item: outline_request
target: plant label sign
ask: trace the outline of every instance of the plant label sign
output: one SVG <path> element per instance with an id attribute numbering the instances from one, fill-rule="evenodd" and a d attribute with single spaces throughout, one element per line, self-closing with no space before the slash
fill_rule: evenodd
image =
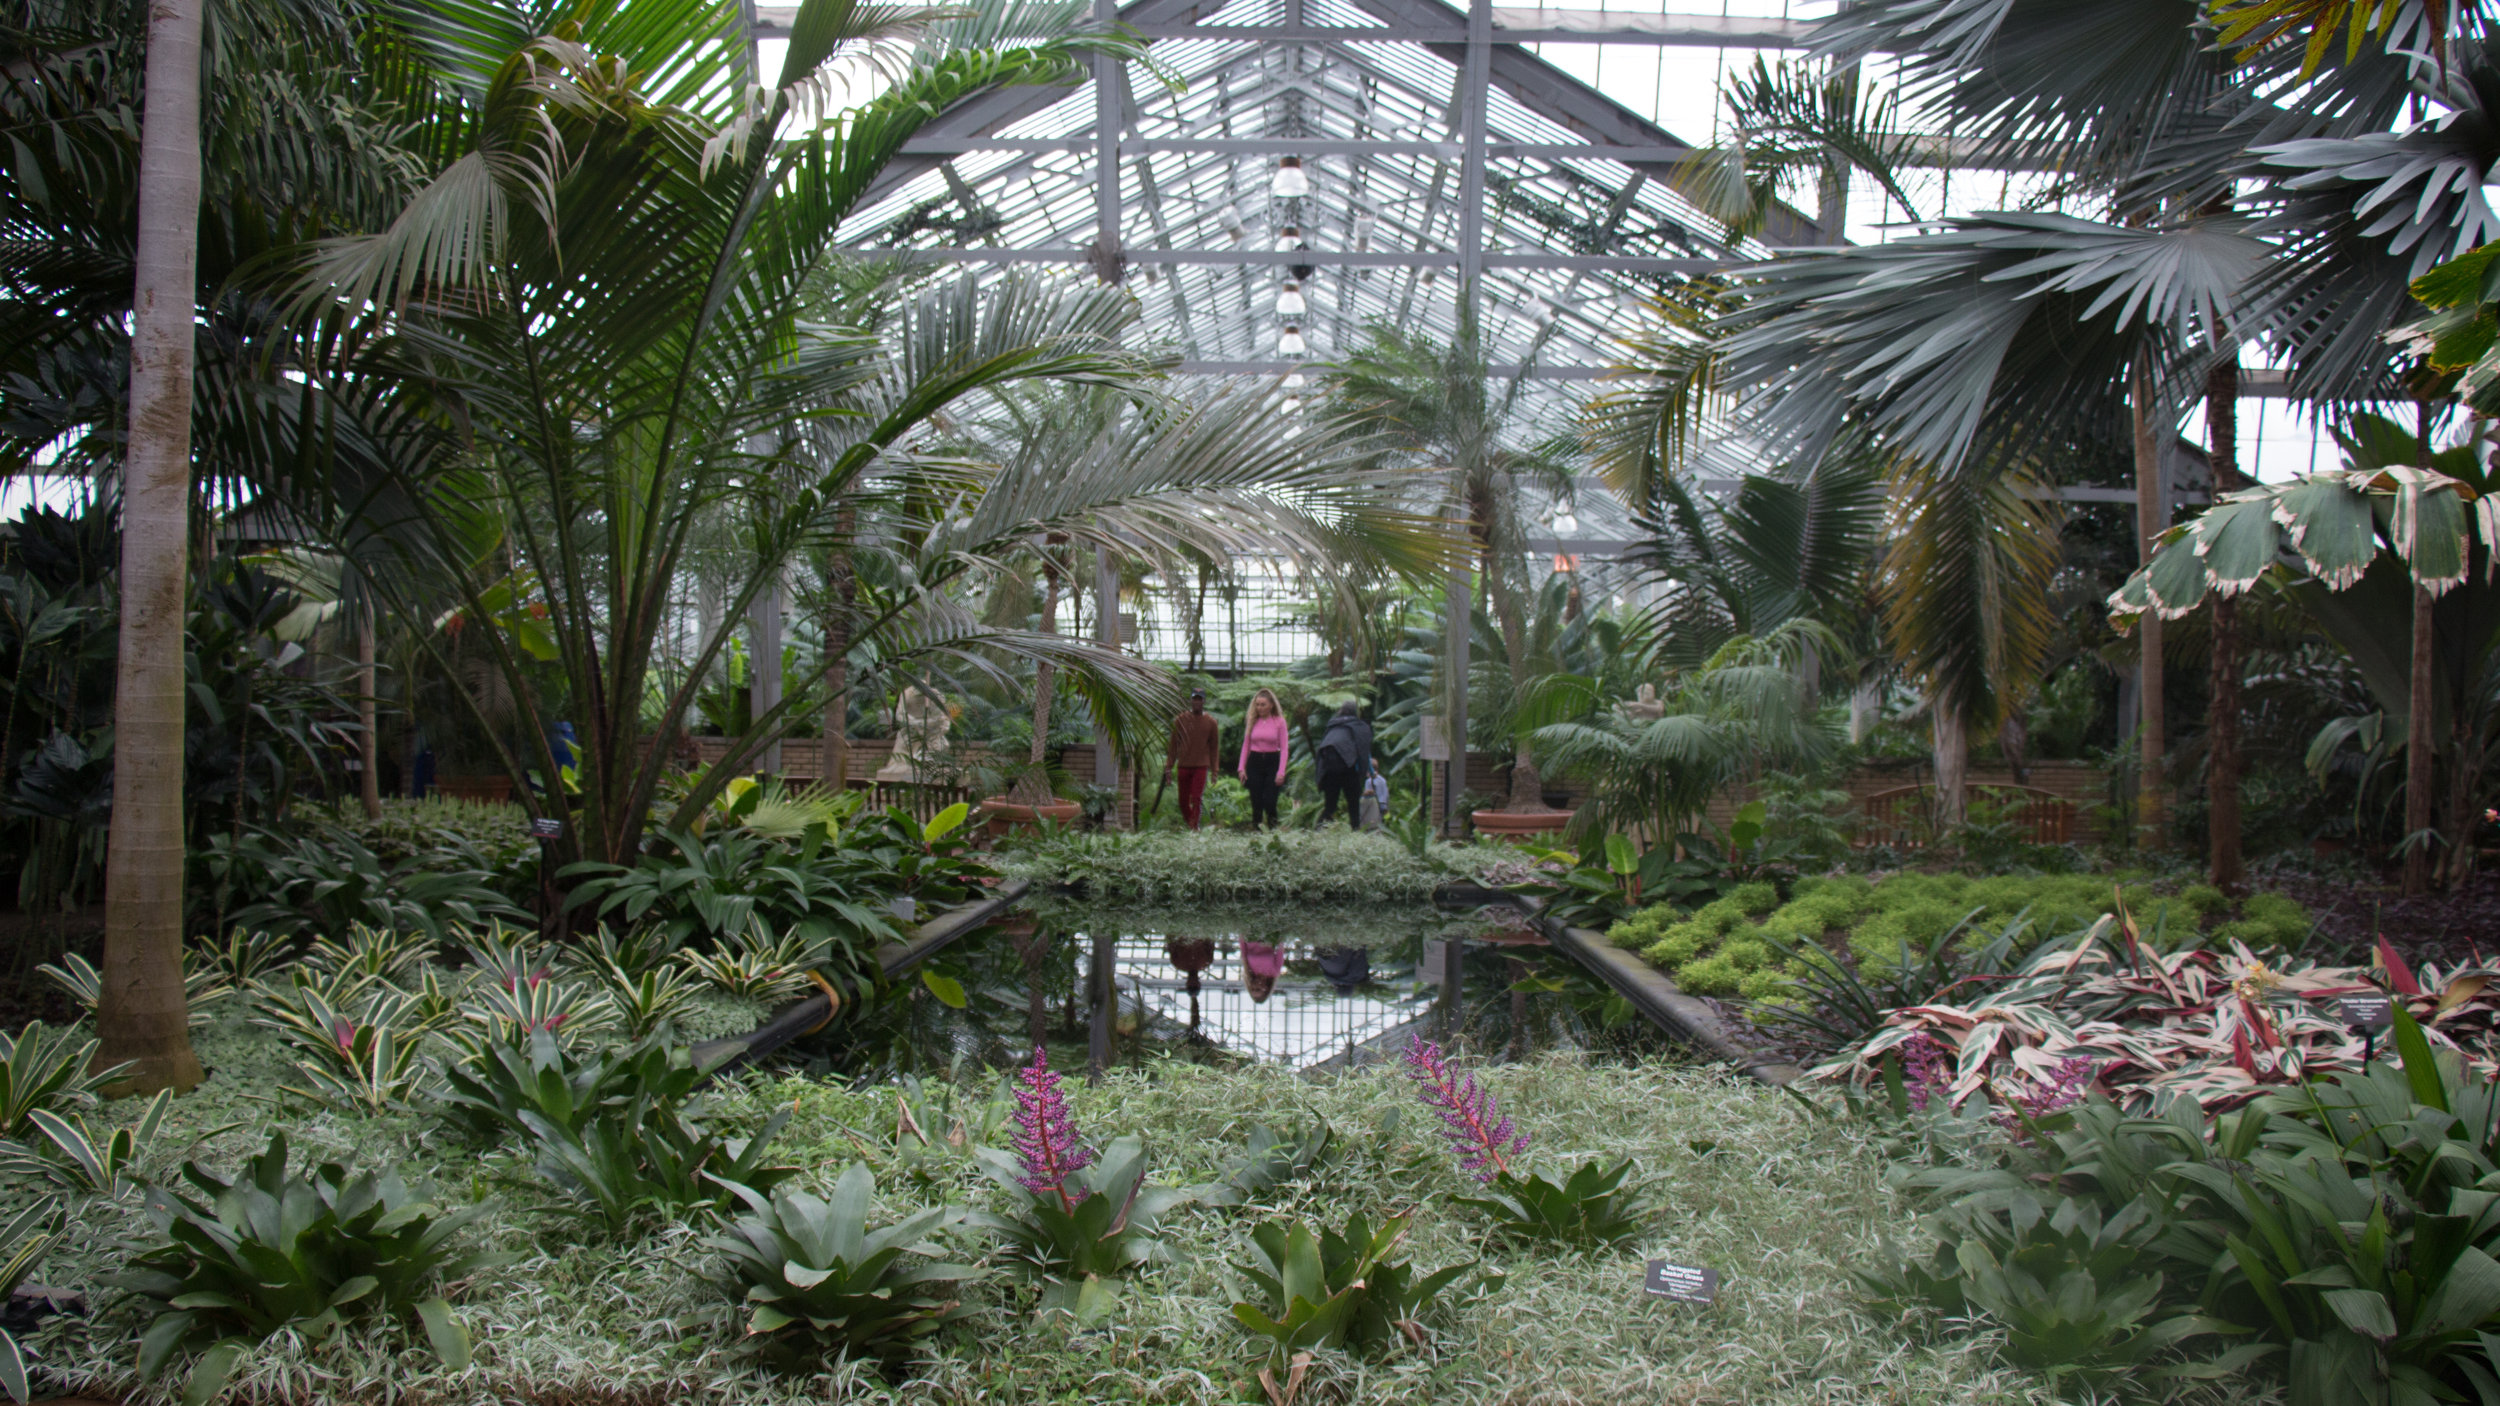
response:
<path id="1" fill-rule="evenodd" d="M 1663 1259 L 1648 1260 L 1644 1293 L 1678 1302 L 1708 1304 L 1714 1301 L 1720 1282 L 1719 1272 L 1715 1268 L 1678 1265 Z"/>
<path id="2" fill-rule="evenodd" d="M 2342 997 L 2338 1003 L 2345 1026 L 2357 1030 L 2371 1030 L 2387 1028 L 2392 1022 L 2391 1000 L 2388 996 Z"/>
<path id="3" fill-rule="evenodd" d="M 563 838 L 564 830 L 564 822 L 561 818 L 543 817 L 531 820 L 531 832 L 534 837 L 541 840 L 551 840 Z"/>

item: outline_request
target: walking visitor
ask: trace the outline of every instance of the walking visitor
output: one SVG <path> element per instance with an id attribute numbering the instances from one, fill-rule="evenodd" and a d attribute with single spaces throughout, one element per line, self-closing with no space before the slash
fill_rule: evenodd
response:
<path id="1" fill-rule="evenodd" d="M 1254 830 L 1263 822 L 1271 830 L 1278 825 L 1278 803 L 1289 761 L 1289 727 L 1273 692 L 1261 687 L 1250 703 L 1237 769 L 1250 795 Z"/>
<path id="2" fill-rule="evenodd" d="M 1187 710 L 1178 715 L 1173 722 L 1167 748 L 1165 779 L 1169 781 L 1177 769 L 1180 813 L 1187 827 L 1193 830 L 1200 828 L 1203 799 L 1210 771 L 1217 764 L 1220 728 L 1217 720 L 1206 712 L 1204 689 L 1191 690 Z"/>
<path id="3" fill-rule="evenodd" d="M 1359 715 L 1358 705 L 1350 700 L 1340 704 L 1317 748 L 1318 783 L 1323 800 L 1322 826 L 1333 821 L 1340 798 L 1344 801 L 1349 828 L 1363 828 L 1358 801 L 1372 769 L 1372 729 Z"/>
<path id="4" fill-rule="evenodd" d="M 1377 758 L 1374 758 L 1362 798 L 1360 828 L 1369 831 L 1382 829 L 1390 799 L 1391 791 L 1389 780 L 1379 769 Z"/>

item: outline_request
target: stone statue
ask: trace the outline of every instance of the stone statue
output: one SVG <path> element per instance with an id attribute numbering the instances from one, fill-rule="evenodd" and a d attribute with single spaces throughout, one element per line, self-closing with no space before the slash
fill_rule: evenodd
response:
<path id="1" fill-rule="evenodd" d="M 942 757 L 949 751 L 950 710 L 945 702 L 913 685 L 905 687 L 895 709 L 895 746 L 888 763 L 875 774 L 876 782 L 916 784 L 922 781 L 919 763 Z"/>
<path id="2" fill-rule="evenodd" d="M 1655 686 L 1644 682 L 1637 687 L 1635 701 L 1617 703 L 1619 710 L 1628 721 L 1643 723 L 1655 721 L 1663 717 L 1666 706 L 1658 700 Z"/>

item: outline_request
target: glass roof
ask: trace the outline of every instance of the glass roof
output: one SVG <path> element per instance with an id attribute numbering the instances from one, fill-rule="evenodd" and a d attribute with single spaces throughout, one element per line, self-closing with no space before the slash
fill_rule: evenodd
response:
<path id="1" fill-rule="evenodd" d="M 1459 240 L 1463 46 L 1399 42 L 1309 43 L 1193 36 L 1158 40 L 1151 50 L 1169 85 L 1137 66 L 1121 76 L 1120 241 L 1131 257 L 1126 276 L 1155 335 L 1190 363 L 1276 363 L 1286 324 L 1297 325 L 1315 362 L 1355 345 L 1373 320 L 1455 337 L 1456 268 L 1301 265 L 1307 312 L 1287 318 L 1276 308 L 1293 265 L 1156 264 L 1138 256 L 1153 250 L 1312 250 L 1453 256 Z M 1603 141 L 1646 130 L 1654 147 L 1687 145 L 1560 70 L 1511 45 L 1488 105 L 1484 247 L 1489 255 L 1610 255 L 1709 261 L 1761 259 L 1771 251 L 1752 239 L 1734 243 L 1672 187 L 1671 165 L 1498 152 L 1502 144 L 1581 145 L 1591 139 L 1564 121 L 1597 103 L 1619 118 Z M 1096 91 L 1089 81 L 993 126 L 949 116 L 932 132 L 1066 145 L 912 159 L 850 219 L 851 243 L 863 249 L 993 248 L 1068 252 L 1069 265 L 1096 243 Z M 1618 358 L 1617 339 L 1639 324 L 1641 301 L 1684 272 L 1487 267 L 1479 307 L 1488 360 L 1498 367 L 1534 360 L 1542 401 L 1577 402 Z M 1379 27 L 1380 13 L 1344 0 L 1238 0 L 1192 18 L 1198 26 Z M 1305 156 L 1309 195 L 1276 197 L 1277 152 L 1141 150 L 1140 142 L 1279 139 L 1408 144 L 1410 150 Z M 1421 0 L 1433 28 L 1464 28 L 1464 11 Z M 1723 472 L 1750 467 L 1751 459 L 1729 445 Z"/>

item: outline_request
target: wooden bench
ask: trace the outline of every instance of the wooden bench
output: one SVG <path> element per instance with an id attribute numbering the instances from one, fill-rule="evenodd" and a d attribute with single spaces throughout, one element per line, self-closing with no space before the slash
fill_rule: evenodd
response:
<path id="1" fill-rule="evenodd" d="M 1884 843 L 1900 849 L 1922 848 L 1934 841 L 1938 832 L 1936 789 L 1931 783 L 1892 788 L 1866 796 L 1861 803 L 1865 818 L 1857 843 L 1861 847 Z M 1985 801 L 2029 843 L 2051 845 L 2070 843 L 2074 839 L 2077 815 L 2075 804 L 2051 791 L 2027 786 L 1986 785 L 1968 788 L 1973 802 Z"/>

